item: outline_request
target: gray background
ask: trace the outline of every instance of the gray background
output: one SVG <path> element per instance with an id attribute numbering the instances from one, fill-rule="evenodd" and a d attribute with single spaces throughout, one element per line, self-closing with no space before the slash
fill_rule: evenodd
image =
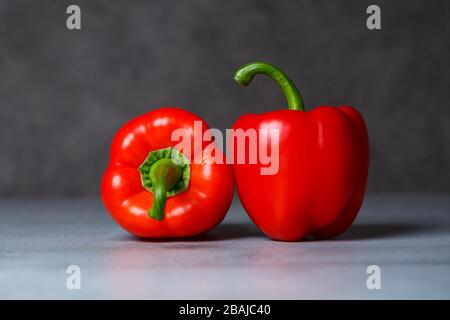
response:
<path id="1" fill-rule="evenodd" d="M 256 60 L 271 62 L 281 67 L 297 84 L 308 108 L 321 104 L 338 105 L 347 103 L 359 109 L 367 121 L 371 143 L 371 167 L 368 191 L 383 192 L 402 191 L 441 192 L 450 190 L 450 142 L 448 92 L 449 80 L 449 1 L 389 1 L 199 1 L 33 1 L 1 0 L 0 9 L 0 196 L 94 196 L 98 194 L 99 180 L 108 160 L 108 146 L 116 130 L 126 121 L 149 110 L 162 106 L 179 106 L 200 114 L 213 127 L 225 129 L 242 113 L 267 111 L 285 106 L 284 99 L 279 89 L 269 79 L 259 78 L 245 90 L 232 82 L 233 71 L 241 64 Z M 365 28 L 366 7 L 374 2 L 382 7 L 382 31 L 370 31 Z M 82 7 L 82 31 L 67 31 L 65 23 L 67 6 L 74 2 Z"/>

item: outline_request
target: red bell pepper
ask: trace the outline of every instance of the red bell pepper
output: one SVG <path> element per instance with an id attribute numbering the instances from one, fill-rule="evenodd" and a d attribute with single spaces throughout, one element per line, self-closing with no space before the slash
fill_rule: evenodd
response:
<path id="1" fill-rule="evenodd" d="M 363 201 L 368 173 L 369 151 L 367 130 L 363 119 L 359 112 L 348 106 L 335 107 L 325 106 L 318 107 L 306 113 L 302 99 L 296 87 L 288 77 L 273 65 L 262 63 L 251 63 L 240 68 L 235 75 L 235 80 L 242 85 L 247 86 L 256 74 L 266 74 L 278 83 L 286 96 L 289 110 L 280 110 L 257 115 L 251 114 L 240 117 L 234 124 L 233 129 L 264 129 L 268 137 L 259 140 L 259 148 L 270 148 L 269 129 L 279 129 L 279 171 L 273 175 L 261 175 L 261 168 L 265 166 L 260 161 L 255 164 L 241 164 L 234 162 L 233 166 L 238 193 L 242 204 L 252 220 L 265 234 L 274 239 L 288 241 L 300 240 L 308 235 L 320 238 L 327 238 L 335 236 L 343 232 L 351 225 L 357 214 Z"/>
<path id="2" fill-rule="evenodd" d="M 206 232 L 222 221 L 233 199 L 234 184 L 231 165 L 214 163 L 213 159 L 209 159 L 213 153 L 207 150 L 213 144 L 202 142 L 198 147 L 194 141 L 194 121 L 201 121 L 201 137 L 208 127 L 205 121 L 190 112 L 175 108 L 163 108 L 155 110 L 131 120 L 120 129 L 113 140 L 110 149 L 110 161 L 101 183 L 101 193 L 104 204 L 117 223 L 134 235 L 147 238 L 163 238 L 192 236 Z M 186 128 L 193 147 L 189 151 L 177 149 L 177 141 L 172 141 L 171 136 L 175 129 Z M 192 162 L 198 156 L 203 157 Z"/>

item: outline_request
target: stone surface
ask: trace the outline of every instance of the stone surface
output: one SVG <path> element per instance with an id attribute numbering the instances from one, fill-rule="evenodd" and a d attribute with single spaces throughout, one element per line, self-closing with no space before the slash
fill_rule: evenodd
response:
<path id="1" fill-rule="evenodd" d="M 389 298 L 450 298 L 450 199 L 448 195 L 432 195 L 410 194 L 406 195 L 369 195 L 354 226 L 339 238 L 326 241 L 309 241 L 293 243 L 274 242 L 263 236 L 250 222 L 239 203 L 235 201 L 224 222 L 208 234 L 191 240 L 163 241 L 141 241 L 127 234 L 110 219 L 99 201 L 62 199 L 48 200 L 0 200 L 0 298 L 49 298 L 78 299 L 82 298 L 213 299 L 267 299 L 366 298 L 370 299 Z M 366 285 L 366 267 L 377 264 L 381 269 L 381 290 L 367 290 Z M 66 268 L 70 265 L 78 265 L 81 269 L 81 290 L 68 290 Z"/>

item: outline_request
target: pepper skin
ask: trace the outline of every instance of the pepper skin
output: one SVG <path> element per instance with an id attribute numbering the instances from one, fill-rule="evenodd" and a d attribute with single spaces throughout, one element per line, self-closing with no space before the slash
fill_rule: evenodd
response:
<path id="1" fill-rule="evenodd" d="M 114 137 L 110 149 L 110 161 L 101 183 L 101 195 L 105 206 L 116 222 L 129 232 L 139 237 L 148 238 L 172 238 L 194 236 L 208 231 L 221 222 L 229 208 L 233 199 L 234 183 L 231 165 L 213 163 L 209 152 L 200 152 L 212 147 L 207 141 L 196 146 L 193 139 L 194 133 L 194 121 L 201 121 L 201 136 L 208 127 L 205 121 L 190 112 L 176 108 L 160 108 L 138 117 L 125 124 Z M 191 154 L 185 154 L 186 150 L 179 150 L 184 154 L 179 156 L 189 159 L 186 166 L 179 166 L 168 157 L 169 152 L 180 141 L 170 141 L 173 131 L 180 128 L 188 129 L 191 140 Z M 201 161 L 191 161 L 195 156 L 202 156 Z"/>
<path id="2" fill-rule="evenodd" d="M 258 115 L 250 114 L 240 117 L 234 124 L 233 129 L 264 129 L 277 128 L 279 132 L 279 171 L 274 175 L 260 175 L 260 168 L 265 167 L 260 162 L 253 164 L 234 164 L 233 168 L 239 197 L 245 209 L 254 223 L 271 239 L 286 241 L 297 241 L 308 235 L 318 238 L 330 238 L 340 234 L 350 227 L 356 216 L 362 203 L 365 191 L 368 173 L 369 153 L 368 134 L 363 118 L 356 110 L 348 106 L 335 107 L 321 106 L 305 113 L 301 97 L 291 80 L 273 65 L 262 63 L 253 63 L 240 67 L 235 76 L 235 80 L 242 85 L 248 85 L 255 74 L 267 74 L 280 85 L 288 100 L 289 110 L 274 111 Z M 259 148 L 265 148 L 270 141 L 269 134 L 266 143 L 259 141 Z"/>

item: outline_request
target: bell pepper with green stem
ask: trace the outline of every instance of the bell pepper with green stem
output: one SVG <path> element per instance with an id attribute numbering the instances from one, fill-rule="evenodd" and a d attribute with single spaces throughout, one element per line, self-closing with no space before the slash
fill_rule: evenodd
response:
<path id="1" fill-rule="evenodd" d="M 195 122 L 200 123 L 201 137 L 208 126 L 201 118 L 187 111 L 176 108 L 162 108 L 151 111 L 128 122 L 118 131 L 112 142 L 110 149 L 110 161 L 101 183 L 101 193 L 104 204 L 116 222 L 129 232 L 137 236 L 147 238 L 168 238 L 193 236 L 206 232 L 222 221 L 231 204 L 234 190 L 234 180 L 231 166 L 222 161 L 222 164 L 214 162 L 211 155 L 218 156 L 209 149 L 215 147 L 209 142 L 203 142 L 198 146 L 194 141 Z M 177 150 L 178 142 L 172 140 L 172 133 L 179 128 L 186 129 L 192 147 L 187 150 Z M 221 153 L 218 157 L 225 157 Z"/>
<path id="2" fill-rule="evenodd" d="M 287 99 L 288 108 L 258 115 L 254 114 L 243 115 L 234 124 L 233 129 L 255 129 L 266 134 L 266 139 L 260 139 L 258 148 L 270 148 L 274 143 L 268 133 L 274 128 L 279 130 L 278 148 L 279 152 L 279 171 L 272 175 L 262 175 L 260 170 L 265 164 L 234 163 L 233 166 L 238 193 L 242 204 L 252 220 L 266 235 L 277 240 L 292 241 L 299 240 L 309 235 L 319 238 L 329 238 L 344 232 L 352 223 L 358 213 L 364 197 L 368 173 L 369 153 L 368 135 L 363 118 L 357 110 L 348 106 L 333 107 L 329 106 L 321 106 L 306 112 L 301 96 L 293 83 L 284 73 L 274 66 L 266 63 L 257 62 L 242 66 L 236 73 L 234 79 L 241 85 L 247 86 L 256 74 L 265 74 L 274 80 L 282 89 Z"/>

